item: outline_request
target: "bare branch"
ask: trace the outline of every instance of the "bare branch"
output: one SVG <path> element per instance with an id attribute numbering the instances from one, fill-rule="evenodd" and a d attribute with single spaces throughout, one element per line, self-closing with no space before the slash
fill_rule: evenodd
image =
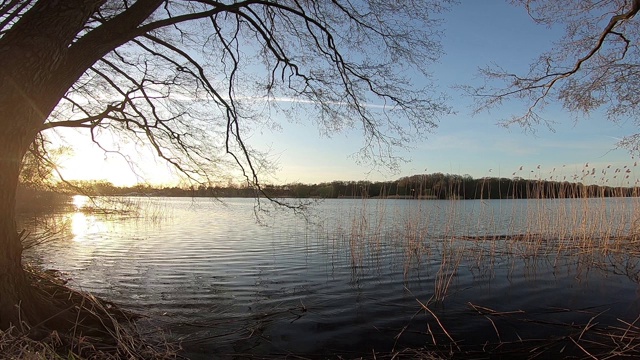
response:
<path id="1" fill-rule="evenodd" d="M 52 63 L 38 92 L 23 92 L 33 97 L 43 94 L 58 101 L 50 115 L 37 126 L 40 131 L 75 127 L 85 131 L 105 151 L 115 151 L 101 142 L 103 135 L 122 139 L 149 149 L 192 181 L 208 182 L 221 176 L 239 176 L 261 196 L 265 196 L 260 176 L 274 168 L 266 156 L 247 141 L 262 124 L 274 124 L 283 116 L 295 120 L 303 118 L 318 126 L 322 134 L 329 136 L 346 129 L 359 128 L 364 135 L 360 158 L 374 165 L 394 166 L 400 159 L 393 154 L 394 149 L 410 145 L 436 125 L 437 117 L 449 111 L 440 98 L 433 98 L 431 89 L 416 89 L 414 81 L 420 74 L 427 76 L 428 63 L 439 56 L 440 46 L 430 37 L 435 34 L 436 16 L 443 9 L 442 2 L 417 2 L 406 0 L 394 2 L 333 0 L 328 2 L 247 0 L 229 3 L 209 0 L 140 0 L 133 2 L 121 0 L 90 0 L 100 8 L 81 14 L 87 18 Z M 20 2 L 5 2 L 0 7 L 14 11 Z M 11 31 L 14 21 L 0 18 Z M 295 116 L 298 110 L 304 117 Z"/>

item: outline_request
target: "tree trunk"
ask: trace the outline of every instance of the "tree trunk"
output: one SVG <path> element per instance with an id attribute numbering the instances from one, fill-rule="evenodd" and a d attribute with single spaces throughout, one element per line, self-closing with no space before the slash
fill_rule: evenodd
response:
<path id="1" fill-rule="evenodd" d="M 15 221 L 15 197 L 21 160 L 25 150 L 24 145 L 26 133 L 21 136 L 15 132 L 16 128 L 7 126 L 0 120 L 0 237 L 0 328 L 5 329 L 11 324 L 18 325 L 21 317 L 19 310 L 22 300 L 29 301 L 25 298 L 26 278 L 21 264 L 22 247 Z M 6 111 L 0 107 L 0 114 L 10 114 L 14 111 Z"/>
<path id="2" fill-rule="evenodd" d="M 24 321 L 35 323 L 49 316 L 30 285 L 22 266 L 22 246 L 15 222 L 16 192 L 22 158 L 46 119 L 68 89 L 85 70 L 81 68 L 63 81 L 56 77 L 65 61 L 69 47 L 91 14 L 102 4 L 105 0 L 75 0 L 61 1 L 39 0 L 9 30 L 0 37 L 0 329 L 5 329 L 12 324 L 18 326 Z"/>
<path id="3" fill-rule="evenodd" d="M 106 0 L 68 0 L 62 1 L 38 0 L 18 21 L 0 36 L 0 329 L 6 329 L 10 324 L 19 325 L 21 321 L 36 322 L 48 318 L 47 309 L 40 309 L 44 302 L 34 295 L 36 291 L 29 284 L 21 263 L 22 247 L 15 221 L 15 196 L 22 158 L 49 115 L 67 91 L 93 63 L 134 36 L 132 33 L 164 0 L 138 0 L 116 17 L 79 37 L 86 28 L 86 22 Z"/>
<path id="4" fill-rule="evenodd" d="M 0 329 L 5 329 L 11 325 L 19 326 L 25 321 L 35 324 L 58 312 L 50 299 L 38 295 L 39 289 L 31 287 L 22 266 L 22 246 L 15 220 L 16 191 L 22 158 L 49 115 L 67 91 L 89 67 L 106 54 L 136 36 L 135 29 L 162 4 L 164 0 L 138 0 L 117 16 L 82 35 L 87 30 L 86 22 L 107 0 L 67 0 L 63 1 L 37 0 L 10 28 L 4 28 L 0 40 Z"/>

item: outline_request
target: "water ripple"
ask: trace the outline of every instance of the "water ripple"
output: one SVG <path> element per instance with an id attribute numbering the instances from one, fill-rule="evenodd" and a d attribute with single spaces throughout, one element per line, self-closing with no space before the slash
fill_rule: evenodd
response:
<path id="1" fill-rule="evenodd" d="M 371 348 L 387 352 L 394 347 L 421 346 L 433 340 L 426 323 L 438 339 L 444 336 L 420 305 L 430 302 L 446 282 L 445 300 L 428 304 L 456 337 L 480 344 L 497 339 L 493 326 L 482 316 L 474 316 L 470 303 L 501 311 L 525 310 L 541 322 L 583 322 L 592 315 L 561 310 L 609 307 L 611 317 L 634 318 L 640 310 L 635 279 L 584 262 L 574 256 L 564 257 L 559 253 L 549 257 L 529 258 L 499 242 L 460 241 L 447 245 L 454 236 L 532 232 L 539 230 L 521 221 L 532 214 L 531 206 L 549 213 L 550 204 L 520 203 L 515 207 L 491 202 L 390 201 L 386 202 L 332 200 L 317 206 L 312 223 L 285 212 L 275 212 L 264 220 L 268 226 L 256 223 L 251 199 L 230 199 L 225 206 L 203 199 L 163 199 L 172 214 L 159 223 L 156 218 L 110 219 L 74 214 L 58 214 L 58 218 L 74 221 L 70 234 L 26 254 L 50 268 L 61 270 L 74 280 L 70 284 L 151 316 L 150 324 L 167 328 L 174 339 L 182 341 L 188 355 L 197 358 L 247 351 L 256 354 L 278 353 L 323 354 L 342 352 L 370 353 Z M 503 324 L 510 331 L 500 336 L 549 336 L 549 327 L 539 328 L 516 322 Z M 574 203 L 557 206 L 558 211 L 573 211 Z M 480 222 L 477 214 L 491 215 L 490 220 Z M 455 249 L 469 249 L 458 260 Z"/>

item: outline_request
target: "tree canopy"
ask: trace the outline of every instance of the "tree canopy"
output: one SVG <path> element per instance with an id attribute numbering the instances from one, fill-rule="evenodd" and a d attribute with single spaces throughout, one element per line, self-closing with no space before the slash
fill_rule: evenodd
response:
<path id="1" fill-rule="evenodd" d="M 272 168 L 267 157 L 247 141 L 247 133 L 259 125 L 275 127 L 282 117 L 313 123 L 327 136 L 346 129 L 360 128 L 363 137 L 361 160 L 393 167 L 397 160 L 392 149 L 407 145 L 436 126 L 437 118 L 449 110 L 427 80 L 423 88 L 416 88 L 416 79 L 429 77 L 429 64 L 440 56 L 438 17 L 449 1 L 305 0 L 248 0 L 230 1 L 196 0 L 0 0 L 0 190 L 0 310 L 0 327 L 50 318 L 52 304 L 39 302 L 27 283 L 21 264 L 22 246 L 15 222 L 15 194 L 25 154 L 29 151 L 46 164 L 47 153 L 46 132 L 68 127 L 83 131 L 106 152 L 119 152 L 122 141 L 155 150 L 155 154 L 196 182 L 205 183 L 230 171 L 239 171 L 248 186 L 262 193 L 260 175 Z"/>
<path id="2" fill-rule="evenodd" d="M 5 1 L 0 9 L 2 30 L 0 41 L 6 55 L 31 54 L 51 73 L 67 78 L 68 89 L 59 89 L 59 99 L 37 131 L 67 127 L 84 129 L 106 152 L 120 152 L 120 147 L 103 140 L 109 137 L 139 145 L 151 146 L 159 157 L 174 165 L 180 172 L 200 183 L 238 168 L 251 186 L 259 186 L 258 174 L 272 168 L 263 153 L 253 148 L 246 138 L 248 131 L 259 126 L 277 126 L 279 115 L 316 124 L 327 136 L 348 128 L 360 127 L 364 136 L 360 159 L 389 166 L 395 163 L 393 148 L 405 146 L 435 126 L 437 117 L 448 110 L 437 94 L 428 88 L 416 89 L 411 79 L 417 74 L 428 76 L 429 63 L 438 58 L 440 47 L 436 40 L 438 15 L 444 8 L 440 2 L 316 1 L 236 1 L 224 2 L 200 0 L 74 1 L 65 6 L 45 1 Z M 84 18 L 74 29 L 58 29 L 59 22 L 53 22 L 47 31 L 62 35 L 50 43 L 59 45 L 57 49 L 38 49 L 34 42 L 42 41 L 42 29 L 30 28 L 41 19 L 52 19 L 56 11 L 73 11 L 75 6 L 82 8 Z M 8 45 L 23 29 L 30 34 L 30 42 Z M 46 51 L 51 51 L 53 59 L 46 59 Z"/>
<path id="3" fill-rule="evenodd" d="M 479 69 L 486 82 L 483 86 L 474 87 L 466 86 L 467 91 L 476 98 L 476 110 L 480 111 L 499 106 L 509 101 L 520 101 L 523 110 L 502 120 L 502 124 L 507 126 L 515 124 L 530 129 L 541 124 L 553 127 L 553 121 L 544 116 L 544 109 L 552 104 L 560 103 L 564 108 L 578 117 L 601 109 L 611 121 L 631 121 L 640 128 L 640 104 L 637 99 L 640 88 L 640 23 L 636 17 L 640 7 L 640 0 L 622 0 L 588 1 L 511 0 L 513 4 L 524 7 L 533 21 L 543 26 L 563 29 L 563 36 L 547 51 L 534 60 L 526 73 L 517 73 L 510 69 L 492 65 Z M 640 132 L 625 137 L 617 144 L 633 151 L 640 150 Z"/>

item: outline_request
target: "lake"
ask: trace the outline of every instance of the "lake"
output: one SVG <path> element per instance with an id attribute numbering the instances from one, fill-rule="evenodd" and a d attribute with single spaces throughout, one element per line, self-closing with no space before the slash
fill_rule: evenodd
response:
<path id="1" fill-rule="evenodd" d="M 24 256 L 71 279 L 70 285 L 119 304 L 125 308 L 149 316 L 140 323 L 145 332 L 160 329 L 169 340 L 181 343 L 184 355 L 194 359 L 295 355 L 307 358 L 377 356 L 382 357 L 407 348 L 422 349 L 446 356 L 491 357 L 517 354 L 585 357 L 636 351 L 629 345 L 639 331 L 635 323 L 640 313 L 640 248 L 634 235 L 640 201 L 634 198 L 511 200 L 421 200 L 331 199 L 313 204 L 304 216 L 264 203 L 266 211 L 256 213 L 254 199 L 162 198 L 123 198 L 126 207 L 138 208 L 137 216 L 82 211 L 90 202 L 77 196 L 76 211 L 52 215 L 45 220 L 24 214 L 19 223 L 29 229 L 46 223 L 58 230 L 47 243 L 28 250 Z"/>

